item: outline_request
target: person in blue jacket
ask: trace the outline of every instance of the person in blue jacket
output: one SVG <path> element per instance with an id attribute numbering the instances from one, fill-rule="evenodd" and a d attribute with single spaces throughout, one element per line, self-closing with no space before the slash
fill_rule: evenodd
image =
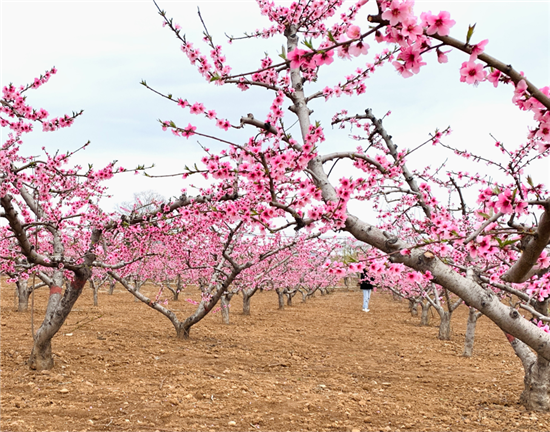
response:
<path id="1" fill-rule="evenodd" d="M 369 276 L 365 268 L 361 274 L 360 283 L 360 287 L 363 293 L 363 307 L 362 309 L 365 313 L 370 311 L 369 307 L 369 303 L 372 291 L 374 287 L 371 282 L 374 281 L 374 278 Z"/>

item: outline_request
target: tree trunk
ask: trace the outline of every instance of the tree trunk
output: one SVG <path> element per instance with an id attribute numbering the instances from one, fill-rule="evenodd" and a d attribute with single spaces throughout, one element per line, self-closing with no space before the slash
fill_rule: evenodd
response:
<path id="1" fill-rule="evenodd" d="M 472 357 L 475 335 L 475 331 L 478 319 L 482 314 L 474 308 L 470 307 L 469 309 L 469 313 L 465 338 L 463 357 Z"/>
<path id="2" fill-rule="evenodd" d="M 520 398 L 520 402 L 527 410 L 550 411 L 550 362 L 537 355 L 536 361 L 532 362 L 530 368 L 525 371 L 524 384 L 524 389 Z"/>
<path id="3" fill-rule="evenodd" d="M 225 287 L 223 288 L 219 288 L 212 296 L 209 301 L 201 301 L 196 311 L 184 321 L 178 324 L 176 328 L 177 335 L 175 336 L 179 339 L 189 339 L 190 335 L 190 331 L 191 327 L 201 321 L 216 305 L 222 296 L 223 292 L 225 291 Z M 228 319 L 229 321 L 229 314 Z M 223 311 L 222 314 L 223 317 Z"/>
<path id="4" fill-rule="evenodd" d="M 519 401 L 526 409 L 540 411 L 550 411 L 550 362 L 533 352 L 526 344 L 510 335 L 506 334 L 516 354 L 522 362 L 524 370 L 524 388 Z"/>
<path id="5" fill-rule="evenodd" d="M 418 316 L 418 302 L 414 299 L 409 299 L 409 309 L 412 317 Z"/>
<path id="6" fill-rule="evenodd" d="M 284 294 L 285 294 L 283 289 L 277 288 L 276 291 L 278 296 L 278 300 L 279 310 L 285 309 L 284 308 Z"/>
<path id="7" fill-rule="evenodd" d="M 99 284 L 98 284 L 94 281 L 91 278 L 90 280 L 90 284 L 93 291 L 93 306 L 96 307 L 98 306 L 98 296 Z"/>
<path id="8" fill-rule="evenodd" d="M 248 294 L 246 290 L 242 290 L 243 300 L 243 315 L 245 315 L 249 316 L 250 314 L 250 299 L 251 295 Z"/>
<path id="9" fill-rule="evenodd" d="M 109 295 L 113 295 L 115 286 L 116 285 L 116 281 L 113 279 L 111 279 L 109 283 L 109 289 L 108 293 Z"/>
<path id="10" fill-rule="evenodd" d="M 139 293 L 142 286 L 142 283 L 138 282 L 140 281 L 135 280 L 134 283 L 134 287 L 135 291 Z M 139 300 L 139 298 L 138 297 L 134 297 L 134 302 L 138 302 Z"/>
<path id="11" fill-rule="evenodd" d="M 444 310 L 440 312 L 438 311 L 440 316 L 440 320 L 439 333 L 438 338 L 441 340 L 451 340 L 451 319 L 452 313 Z"/>
<path id="12" fill-rule="evenodd" d="M 34 370 L 48 370 L 52 368 L 54 364 L 51 349 L 51 340 L 61 327 L 69 314 L 74 304 L 80 295 L 87 280 L 91 275 L 91 271 L 89 269 L 79 271 L 70 285 L 65 291 L 63 297 L 61 294 L 62 290 L 59 286 L 53 285 L 50 289 L 50 295 L 44 320 L 40 327 L 37 331 L 34 340 L 34 344 L 28 362 L 30 368 Z"/>
<path id="13" fill-rule="evenodd" d="M 227 293 L 221 296 L 221 304 L 222 320 L 224 324 L 230 324 L 230 314 L 229 316 L 230 308 L 230 302 L 233 295 L 233 294 Z"/>
<path id="14" fill-rule="evenodd" d="M 185 339 L 183 340 L 189 339 L 191 325 L 186 326 L 185 327 L 183 322 L 176 326 L 176 338 L 179 339 Z"/>
<path id="15" fill-rule="evenodd" d="M 292 306 L 292 300 L 298 291 L 297 289 L 292 289 L 294 290 L 285 290 L 285 293 L 287 297 L 287 306 Z"/>
<path id="16" fill-rule="evenodd" d="M 301 290 L 302 296 L 302 302 L 305 303 L 307 299 L 308 295 L 308 291 L 304 289 Z"/>
<path id="17" fill-rule="evenodd" d="M 28 280 L 19 278 L 16 284 L 16 295 L 18 300 L 17 303 L 17 312 L 23 312 L 28 310 L 29 294 L 30 292 L 28 288 Z"/>
<path id="18" fill-rule="evenodd" d="M 178 275 L 176 281 L 176 288 L 173 298 L 174 301 L 178 301 L 179 299 L 179 295 L 183 290 L 182 282 L 181 279 L 181 275 Z"/>
<path id="19" fill-rule="evenodd" d="M 432 305 L 428 302 L 422 302 L 420 303 L 421 307 L 421 323 L 420 321 L 421 326 L 425 326 L 429 325 L 429 315 L 428 313 Z"/>

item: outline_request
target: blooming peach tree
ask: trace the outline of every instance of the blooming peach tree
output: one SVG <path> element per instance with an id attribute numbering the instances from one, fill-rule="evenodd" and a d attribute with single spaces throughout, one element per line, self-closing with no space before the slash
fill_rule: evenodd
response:
<path id="1" fill-rule="evenodd" d="M 49 286 L 50 292 L 44 320 L 34 336 L 34 343 L 28 364 L 34 370 L 50 369 L 54 366 L 50 341 L 63 324 L 92 274 L 92 268 L 118 269 L 143 259 L 148 254 L 141 246 L 130 256 L 124 252 L 128 245 L 116 241 L 124 236 L 117 233 L 137 225 L 147 227 L 153 236 L 163 220 L 179 217 L 179 209 L 199 203 L 233 199 L 233 190 L 222 185 L 210 188 L 208 195 L 189 199 L 186 194 L 146 212 L 129 216 L 104 213 L 98 204 L 106 189 L 104 181 L 125 170 L 111 163 L 99 170 L 69 164 L 75 153 L 87 147 L 89 142 L 72 152 L 51 152 L 43 147 L 41 156 L 36 156 L 23 145 L 22 136 L 33 131 L 37 124 L 46 133 L 71 125 L 81 112 L 54 118 L 44 109 L 35 109 L 27 102 L 27 92 L 39 88 L 56 72 L 55 68 L 38 77 L 31 85 L 16 87 L 11 84 L 3 88 L 0 111 L 0 124 L 10 131 L 0 150 L 0 217 L 8 224 L 1 226 L 2 238 L 0 245 L 0 269 L 4 272 L 17 271 L 21 280 L 26 279 L 31 272 L 36 274 Z M 62 288 L 67 280 L 67 288 Z"/>
<path id="2" fill-rule="evenodd" d="M 525 172 L 533 160 L 548 156 L 550 148 L 550 87 L 538 87 L 524 74 L 486 53 L 487 41 L 473 41 L 473 27 L 466 32 L 466 41 L 449 36 L 455 23 L 447 12 L 415 14 L 413 0 L 359 0 L 346 8 L 341 0 L 300 1 L 282 5 L 266 0 L 256 0 L 261 13 L 271 21 L 270 27 L 228 39 L 231 43 L 250 38 L 276 39 L 283 47 L 278 53 L 260 53 L 259 68 L 235 72 L 223 54 L 223 48 L 204 27 L 203 48 L 187 39 L 180 27 L 159 8 L 164 25 L 174 33 L 185 56 L 205 79 L 216 86 L 236 85 L 241 91 L 259 91 L 270 111 L 263 118 L 243 107 L 239 119 L 221 119 L 212 107 L 144 85 L 169 100 L 185 113 L 203 115 L 228 134 L 222 138 L 184 121 L 161 120 L 161 127 L 183 138 L 198 137 L 219 140 L 228 146 L 222 153 L 207 152 L 202 166 L 187 170 L 189 175 L 199 173 L 215 178 L 248 180 L 259 204 L 245 217 L 274 230 L 274 221 L 286 218 L 289 228 L 324 231 L 344 231 L 381 252 L 377 265 L 380 273 L 390 271 L 393 264 L 402 264 L 419 278 L 424 278 L 454 294 L 496 323 L 506 334 L 525 368 L 525 389 L 520 400 L 530 409 L 550 410 L 550 335 L 547 324 L 549 261 L 546 251 L 550 236 L 550 199 L 545 185 L 535 183 Z M 318 106 L 315 113 L 311 106 L 340 96 L 359 96 L 366 92 L 366 81 L 384 65 L 389 65 L 405 78 L 421 73 L 430 57 L 443 64 L 450 50 L 461 52 L 465 59 L 456 76 L 465 85 L 509 86 L 513 105 L 532 114 L 533 123 L 524 142 L 514 147 L 500 142 L 488 157 L 445 144 L 449 129 L 435 131 L 425 143 L 449 149 L 452 157 L 489 164 L 499 172 L 499 178 L 462 172 L 427 166 L 411 167 L 409 154 L 414 150 L 421 151 L 426 147 L 401 142 L 398 148 L 381 117 L 368 107 L 361 113 L 335 112 L 330 125 L 321 125 Z M 355 148 L 328 153 L 322 151 L 328 126 L 354 130 Z M 323 82 L 323 72 L 330 66 L 331 71 L 355 57 L 364 59 L 364 65 L 338 82 Z M 347 204 L 354 200 L 368 202 L 376 216 L 356 215 Z M 231 140 L 232 129 L 248 129 L 253 133 L 248 140 Z M 341 160 L 348 171 L 338 179 L 331 176 L 333 165 Z M 360 21 L 360 10 L 369 8 L 368 20 Z M 494 289 L 507 293 L 511 303 L 503 301 Z M 535 316 L 535 324 L 522 314 Z"/>

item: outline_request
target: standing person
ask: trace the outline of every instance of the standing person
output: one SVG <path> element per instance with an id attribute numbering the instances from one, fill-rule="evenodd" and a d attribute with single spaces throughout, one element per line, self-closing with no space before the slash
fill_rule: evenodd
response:
<path id="1" fill-rule="evenodd" d="M 368 312 L 371 310 L 368 308 L 371 294 L 374 287 L 371 283 L 375 279 L 368 276 L 368 274 L 365 268 L 361 274 L 360 283 L 360 287 L 363 293 L 363 311 Z"/>

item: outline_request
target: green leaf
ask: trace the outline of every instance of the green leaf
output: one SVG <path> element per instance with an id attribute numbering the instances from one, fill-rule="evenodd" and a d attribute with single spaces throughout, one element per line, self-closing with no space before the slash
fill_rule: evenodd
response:
<path id="1" fill-rule="evenodd" d="M 337 42 L 331 32 L 329 30 L 328 34 L 328 37 L 331 42 L 336 44 Z"/>
<path id="2" fill-rule="evenodd" d="M 466 38 L 466 44 L 470 44 L 469 43 L 474 32 L 474 31 L 476 24 L 469 26 Z"/>
<path id="3" fill-rule="evenodd" d="M 502 248 L 515 243 L 520 241 L 520 239 L 517 239 L 513 240 L 507 240 L 503 242 L 501 246 Z"/>

